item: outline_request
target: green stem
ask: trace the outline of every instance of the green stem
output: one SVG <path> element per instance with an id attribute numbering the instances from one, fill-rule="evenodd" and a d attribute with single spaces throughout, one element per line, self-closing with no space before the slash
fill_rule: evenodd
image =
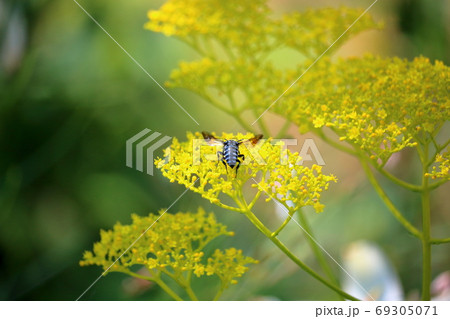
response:
<path id="1" fill-rule="evenodd" d="M 236 60 L 236 58 L 230 47 L 223 41 L 219 41 L 219 42 L 223 48 L 226 54 L 229 61 L 231 62 Z"/>
<path id="2" fill-rule="evenodd" d="M 337 142 L 328 137 L 321 129 L 316 129 L 312 132 L 314 132 L 324 141 L 328 144 L 332 146 L 337 149 L 352 155 L 357 156 L 357 155 L 356 151 Z"/>
<path id="3" fill-rule="evenodd" d="M 253 212 L 249 210 L 244 213 L 250 221 L 268 238 L 288 257 L 302 269 L 310 275 L 328 287 L 336 292 L 343 297 L 350 300 L 356 301 L 358 299 L 350 295 L 339 288 L 318 274 L 312 269 L 305 264 L 290 251 L 279 239 L 275 237 L 271 237 L 271 233 L 253 213 Z"/>
<path id="4" fill-rule="evenodd" d="M 189 283 L 188 285 L 185 286 L 187 287 L 184 287 L 187 293 L 191 299 L 191 300 L 196 301 L 198 301 L 198 299 L 196 295 L 192 289 Z"/>
<path id="5" fill-rule="evenodd" d="M 131 271 L 128 271 L 124 273 L 126 273 L 131 276 L 141 279 L 154 282 L 159 286 L 169 295 L 175 300 L 179 301 L 183 301 L 183 299 L 177 294 L 168 286 L 156 275 L 152 277 L 146 276 L 141 275 Z"/>
<path id="6" fill-rule="evenodd" d="M 236 111 L 238 109 L 237 106 L 233 93 L 231 90 L 228 90 L 226 94 L 227 96 L 232 109 L 232 110 Z"/>
<path id="7" fill-rule="evenodd" d="M 421 186 L 415 185 L 404 181 L 396 177 L 384 169 L 380 167 L 375 166 L 378 171 L 383 175 L 389 179 L 393 182 L 402 187 L 410 190 L 416 192 L 421 192 L 422 190 Z"/>
<path id="8" fill-rule="evenodd" d="M 423 164 L 424 166 L 425 164 L 428 160 L 425 158 L 424 153 L 420 146 L 421 146 L 421 139 L 418 137 L 416 137 L 416 139 L 418 143 L 416 147 L 415 147 L 420 159 Z"/>
<path id="9" fill-rule="evenodd" d="M 380 197 L 393 215 L 405 228 L 409 232 L 413 235 L 420 239 L 422 238 L 421 232 L 410 223 L 401 213 L 395 206 L 389 198 L 378 182 L 365 159 L 359 156 L 360 161 L 365 172 L 370 182 Z"/>
<path id="10" fill-rule="evenodd" d="M 254 128 L 246 123 L 239 114 L 239 112 L 233 112 L 232 115 L 243 128 L 248 132 L 255 133 L 255 132 Z"/>
<path id="11" fill-rule="evenodd" d="M 205 90 L 201 92 L 200 93 L 199 95 L 209 102 L 215 107 L 229 115 L 234 117 L 234 114 L 232 110 L 231 110 L 226 106 L 217 100 L 206 91 Z"/>
<path id="12" fill-rule="evenodd" d="M 222 283 L 224 282 L 222 282 L 220 287 L 218 291 L 213 299 L 213 301 L 218 301 L 223 292 L 225 288 L 225 285 Z"/>
<path id="13" fill-rule="evenodd" d="M 258 124 L 261 130 L 263 135 L 267 138 L 270 136 L 270 133 L 265 124 L 262 118 L 260 118 L 258 122 Z M 241 111 L 247 109 L 251 99 L 250 100 L 251 95 L 247 88 L 242 88 L 242 92 L 243 92 L 246 98 L 246 103 L 241 109 Z M 259 114 L 258 114 L 256 109 L 253 109 L 253 113 L 255 117 L 258 117 Z M 255 130 L 253 128 L 249 130 L 247 128 L 247 131 L 254 133 L 255 133 Z M 239 113 L 237 113 L 236 116 L 237 118 L 239 115 Z"/>
<path id="14" fill-rule="evenodd" d="M 262 191 L 263 190 L 259 189 L 255 196 L 248 206 L 249 209 L 252 209 L 256 202 L 259 198 L 262 192 Z"/>
<path id="15" fill-rule="evenodd" d="M 289 210 L 288 216 L 285 220 L 276 231 L 274 231 L 271 235 L 271 237 L 276 237 L 284 228 L 289 222 L 292 218 L 292 215 L 296 212 Z"/>
<path id="16" fill-rule="evenodd" d="M 325 273 L 333 284 L 339 285 L 339 283 L 331 268 L 324 255 L 322 250 L 313 239 L 313 233 L 311 228 L 303 212 L 300 210 L 298 214 L 300 223 L 303 229 L 306 233 L 305 236 L 308 242 L 318 261 Z"/>
<path id="17" fill-rule="evenodd" d="M 211 38 L 203 38 L 203 44 L 205 48 L 206 52 L 210 52 L 207 56 L 212 56 L 214 60 L 216 60 L 218 59 L 218 55 L 215 51 L 214 49 L 214 45 Z"/>
<path id="18" fill-rule="evenodd" d="M 427 163 L 428 166 L 432 165 L 435 161 L 437 154 L 441 152 L 441 151 L 447 147 L 450 142 L 450 139 L 448 140 L 443 144 L 442 145 L 438 145 L 435 140 L 433 136 L 431 139 L 435 148 L 435 152 L 434 153 L 430 158 Z"/>
<path id="19" fill-rule="evenodd" d="M 198 301 L 198 299 L 196 295 L 192 289 L 191 286 L 191 282 L 192 270 L 188 272 L 186 280 L 186 290 L 188 294 L 192 301 L 193 300 Z"/>
<path id="20" fill-rule="evenodd" d="M 450 139 L 448 139 L 445 143 L 439 146 L 439 150 L 442 150 L 447 147 L 450 143 Z"/>
<path id="21" fill-rule="evenodd" d="M 276 135 L 275 139 L 279 139 L 285 137 L 286 134 L 292 123 L 288 120 L 285 121 L 285 122 L 278 133 Z"/>
<path id="22" fill-rule="evenodd" d="M 428 159 L 428 145 L 425 146 L 423 150 L 424 155 L 422 163 L 423 167 L 422 176 L 422 191 L 421 195 L 422 205 L 422 250 L 423 254 L 422 285 L 422 300 L 430 300 L 431 296 L 430 292 L 431 276 L 431 226 L 430 195 L 430 191 L 428 185 L 428 177 L 425 175 L 428 171 L 427 161 Z"/>
<path id="23" fill-rule="evenodd" d="M 243 212 L 257 228 L 286 254 L 292 260 L 305 271 L 338 293 L 340 298 L 344 297 L 351 300 L 358 300 L 347 294 L 341 290 L 338 286 L 337 280 L 329 267 L 329 266 L 316 243 L 312 239 L 312 231 L 305 218 L 301 218 L 301 223 L 303 223 L 303 230 L 308 233 L 307 239 L 313 241 L 310 244 L 313 249 L 314 253 L 318 256 L 319 262 L 332 281 L 332 284 L 315 272 L 291 253 L 276 237 L 289 222 L 295 212 L 290 209 L 290 207 L 282 203 L 279 203 L 284 206 L 288 212 L 288 216 L 281 226 L 274 232 L 271 233 L 269 229 L 255 216 L 247 204 L 242 194 L 242 191 L 239 191 L 235 199 L 235 200 L 242 209 Z M 267 195 L 274 200 L 274 198 L 268 194 Z M 255 181 L 257 185 L 259 184 Z M 300 210 L 299 214 L 301 214 Z"/>
<path id="24" fill-rule="evenodd" d="M 241 117 L 240 112 L 241 114 L 241 109 L 230 109 L 228 108 L 213 97 L 205 91 L 204 91 L 199 95 L 201 96 L 209 102 L 215 107 L 236 119 L 236 120 L 246 131 L 254 133 L 254 128 L 247 124 Z"/>
<path id="25" fill-rule="evenodd" d="M 267 137 L 271 136 L 269 131 L 262 117 L 260 117 L 258 121 L 258 124 L 264 136 Z M 259 115 L 256 111 L 256 109 L 254 109 L 253 112 L 256 118 Z"/>
<path id="26" fill-rule="evenodd" d="M 446 183 L 447 182 L 449 181 L 447 180 L 443 179 L 439 181 L 431 184 L 429 184 L 429 190 L 432 190 L 439 187 L 440 186 Z"/>
<path id="27" fill-rule="evenodd" d="M 450 243 L 450 238 L 444 238 L 440 239 L 434 238 L 436 239 L 430 239 L 430 243 L 435 245 L 447 243 Z"/>
<path id="28" fill-rule="evenodd" d="M 158 279 L 154 281 L 168 294 L 173 298 L 178 301 L 183 301 L 183 299 L 177 295 L 174 291 L 167 286 L 162 280 Z"/>
<path id="29" fill-rule="evenodd" d="M 198 299 L 193 291 L 190 286 L 190 283 L 186 282 L 186 280 L 184 280 L 184 277 L 174 275 L 174 274 L 169 271 L 165 270 L 162 270 L 163 274 L 164 273 L 174 280 L 180 287 L 184 289 L 190 298 L 191 300 L 198 301 Z"/>
<path id="30" fill-rule="evenodd" d="M 227 210 L 235 211 L 239 213 L 242 213 L 242 210 L 239 208 L 227 205 L 220 202 L 218 202 L 214 204 L 216 205 Z"/>
<path id="31" fill-rule="evenodd" d="M 216 59 L 214 57 L 206 52 L 200 47 L 198 39 L 195 37 L 190 38 L 193 40 L 189 41 L 188 38 L 181 37 L 177 37 L 177 39 L 183 42 L 192 48 L 199 53 L 199 54 L 212 59 Z"/>
<path id="32" fill-rule="evenodd" d="M 352 300 L 359 300 L 345 292 L 335 285 L 331 283 L 305 264 L 290 251 L 277 237 L 273 236 L 271 231 L 259 220 L 249 208 L 244 198 L 240 187 L 239 187 L 235 198 L 234 198 L 237 203 L 242 209 L 242 211 L 255 227 L 259 230 L 270 240 L 287 256 L 302 269 L 316 279 L 321 282 L 328 287 L 336 292 L 343 297 Z"/>

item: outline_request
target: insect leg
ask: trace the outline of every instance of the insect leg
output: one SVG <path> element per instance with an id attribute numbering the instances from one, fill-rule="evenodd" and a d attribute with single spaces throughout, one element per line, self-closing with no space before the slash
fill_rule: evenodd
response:
<path id="1" fill-rule="evenodd" d="M 218 151 L 217 154 L 218 157 L 218 161 L 221 161 L 224 165 L 226 169 L 227 172 L 227 164 L 224 158 L 224 156 L 223 152 Z"/>
<path id="2" fill-rule="evenodd" d="M 245 159 L 245 156 L 243 154 L 239 154 L 237 157 L 239 158 L 236 161 L 236 172 L 235 177 L 237 177 L 238 170 L 241 164 Z M 242 160 L 242 161 L 240 160 L 241 158 Z"/>
<path id="3" fill-rule="evenodd" d="M 236 161 L 236 168 L 235 179 L 237 176 L 238 170 L 241 164 L 241 162 L 238 158 Z"/>

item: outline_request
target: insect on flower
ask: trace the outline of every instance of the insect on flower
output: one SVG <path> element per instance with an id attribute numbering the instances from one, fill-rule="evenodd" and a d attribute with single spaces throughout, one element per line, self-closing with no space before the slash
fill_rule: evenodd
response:
<path id="1" fill-rule="evenodd" d="M 223 150 L 217 152 L 218 160 L 222 162 L 227 170 L 228 165 L 232 169 L 236 167 L 236 177 L 239 168 L 241 164 L 245 159 L 245 155 L 240 153 L 239 146 L 244 143 L 249 143 L 253 146 L 255 145 L 262 139 L 263 135 L 261 134 L 256 135 L 252 138 L 243 140 L 224 140 L 218 139 L 210 133 L 203 131 L 202 134 L 204 138 L 208 144 L 213 146 L 218 144 L 223 145 Z"/>

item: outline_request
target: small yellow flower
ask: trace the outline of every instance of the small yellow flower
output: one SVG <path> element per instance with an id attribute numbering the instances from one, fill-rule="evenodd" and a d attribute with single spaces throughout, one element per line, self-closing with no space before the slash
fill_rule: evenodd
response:
<path id="1" fill-rule="evenodd" d="M 116 224 L 112 230 L 107 231 L 101 230 L 101 240 L 95 244 L 92 252 L 88 251 L 83 254 L 83 260 L 79 262 L 81 266 L 94 265 L 102 266 L 106 270 L 117 260 L 113 267 L 109 271 L 124 272 L 128 274 L 133 274 L 135 264 L 145 266 L 151 273 L 157 276 L 162 272 L 176 277 L 181 276 L 188 271 L 192 271 L 197 277 L 205 275 L 217 275 L 222 280 L 227 280 L 226 285 L 235 277 L 239 277 L 248 270 L 247 264 L 257 262 L 251 258 L 243 256 L 241 251 L 234 248 L 228 249 L 224 251 L 218 250 L 210 257 L 206 263 L 202 260 L 205 253 L 201 250 L 210 242 L 217 237 L 223 235 L 230 236 L 234 234 L 227 231 L 225 226 L 217 222 L 213 214 L 207 214 L 200 207 L 197 213 L 179 213 L 175 214 L 165 213 L 161 215 L 151 214 L 145 217 L 132 215 L 133 224 L 129 225 Z M 224 260 L 224 256 L 228 256 L 227 260 L 226 269 L 219 269 Z M 151 235 L 139 237 L 151 225 L 151 229 L 146 232 Z M 129 248 L 134 243 L 133 248 Z"/>
<path id="2" fill-rule="evenodd" d="M 261 47 L 269 46 L 270 41 L 267 33 L 273 28 L 273 24 L 269 17 L 270 11 L 265 0 L 242 1 L 234 0 L 229 0 L 225 2 L 220 0 L 211 0 L 207 1 L 199 0 L 169 0 L 157 11 L 151 11 L 148 13 L 149 21 L 145 24 L 145 28 L 157 32 L 161 32 L 168 36 L 175 35 L 189 40 L 193 37 L 203 36 L 206 37 L 213 37 L 223 43 L 231 44 L 238 47 L 244 48 L 249 52 L 254 52 Z"/>
<path id="3" fill-rule="evenodd" d="M 317 118 L 313 120 L 313 124 L 315 128 L 321 128 L 325 123 L 325 122 L 324 118 Z"/>
<path id="4" fill-rule="evenodd" d="M 428 136 L 435 136 L 438 130 L 450 117 L 450 103 L 448 91 L 450 74 L 450 68 L 438 61 L 433 64 L 426 58 L 420 57 L 410 61 L 394 58 L 383 58 L 367 55 L 362 58 L 341 59 L 334 63 L 328 58 L 324 58 L 315 65 L 314 71 L 306 73 L 302 78 L 302 85 L 293 87 L 289 95 L 284 98 L 282 103 L 274 105 L 273 110 L 281 115 L 286 116 L 299 126 L 308 125 L 310 129 L 317 130 L 325 123 L 338 135 L 340 140 L 348 141 L 352 145 L 380 163 L 385 163 L 391 155 L 404 149 L 415 146 Z M 327 109 L 316 106 L 327 104 Z"/>
<path id="5" fill-rule="evenodd" d="M 356 139 L 360 136 L 359 129 L 357 127 L 353 127 L 349 130 L 348 134 L 348 138 L 351 140 L 358 140 Z"/>
<path id="6" fill-rule="evenodd" d="M 212 257 L 208 259 L 208 263 L 206 269 L 206 275 L 215 274 L 220 278 L 221 278 L 222 282 L 226 283 L 225 287 L 229 285 L 230 283 L 233 284 L 237 282 L 235 278 L 241 277 L 248 269 L 248 267 L 244 265 L 251 263 L 257 263 L 257 261 L 243 255 L 241 250 L 238 250 L 234 248 L 231 248 L 224 251 L 217 250 L 213 253 Z"/>
<path id="7" fill-rule="evenodd" d="M 198 277 L 202 276 L 205 272 L 205 267 L 202 265 L 196 265 L 194 268 L 194 274 Z"/>
<path id="8" fill-rule="evenodd" d="M 430 177 L 433 179 L 439 179 L 450 180 L 450 148 L 447 148 L 447 150 L 441 154 L 437 154 L 435 157 L 435 162 L 432 168 L 432 169 L 431 173 L 427 173 L 426 176 Z"/>
<path id="9" fill-rule="evenodd" d="M 324 208 L 324 205 L 320 203 L 318 203 L 318 202 L 313 205 L 313 206 L 316 212 L 322 212 Z"/>
<path id="10" fill-rule="evenodd" d="M 158 264 L 156 259 L 150 258 L 147 261 L 147 267 L 150 269 L 156 268 Z"/>
<path id="11" fill-rule="evenodd" d="M 247 184 L 259 190 L 257 196 L 263 195 L 283 203 L 289 201 L 293 203 L 293 209 L 298 209 L 304 206 L 313 205 L 319 209 L 317 195 L 328 188 L 329 183 L 336 180 L 335 176 L 322 174 L 320 166 L 314 165 L 310 168 L 298 164 L 299 160 L 298 154 L 288 151 L 282 152 L 283 142 L 273 145 L 269 140 L 260 142 L 254 147 L 246 147 L 244 142 L 240 147 L 241 153 L 245 156 L 245 160 L 240 167 L 237 174 L 230 168 L 226 169 L 223 164 L 217 161 L 217 149 L 208 146 L 194 147 L 195 143 L 202 143 L 203 139 L 201 133 L 189 134 L 186 142 L 180 142 L 175 138 L 170 148 L 171 156 L 169 161 L 163 163 L 159 158 L 155 162 L 165 177 L 171 181 L 184 185 L 191 190 L 200 194 L 214 204 L 243 213 L 245 209 L 242 205 L 242 187 Z M 242 134 L 234 135 L 225 133 L 217 138 L 226 139 L 243 140 L 251 138 L 252 134 Z M 224 197 L 232 198 L 238 205 L 233 207 L 225 204 Z M 206 160 L 207 156 L 216 160 Z"/>

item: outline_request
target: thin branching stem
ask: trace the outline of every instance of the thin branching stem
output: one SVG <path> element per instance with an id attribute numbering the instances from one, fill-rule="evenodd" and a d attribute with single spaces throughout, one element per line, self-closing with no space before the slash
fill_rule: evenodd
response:
<path id="1" fill-rule="evenodd" d="M 421 192 L 422 190 L 421 186 L 409 183 L 398 178 L 387 171 L 383 168 L 378 166 L 375 166 L 378 172 L 379 172 L 393 182 L 402 187 L 406 189 L 410 190 L 414 192 Z"/>
<path id="2" fill-rule="evenodd" d="M 185 290 L 191 300 L 196 301 L 198 301 L 198 299 L 194 292 L 193 291 L 190 285 L 190 282 L 187 282 L 184 278 L 180 276 L 176 276 L 172 273 L 170 271 L 166 270 L 163 269 L 162 272 L 168 276 L 176 282 L 179 286 Z"/>
<path id="3" fill-rule="evenodd" d="M 309 244 L 320 265 L 325 273 L 333 284 L 339 285 L 338 279 L 337 279 L 332 270 L 323 253 L 322 249 L 318 246 L 317 242 L 312 238 L 314 238 L 313 231 L 303 211 L 300 209 L 298 212 L 298 216 L 299 222 L 303 229 L 305 233 L 305 237 Z"/>
<path id="4" fill-rule="evenodd" d="M 249 208 L 242 194 L 242 191 L 238 191 L 235 200 L 242 209 L 245 215 L 255 227 L 259 230 L 270 240 L 288 257 L 295 263 L 303 270 L 316 279 L 331 289 L 336 292 L 341 296 L 347 299 L 356 301 L 358 299 L 345 292 L 335 285 L 320 275 L 311 268 L 304 263 L 289 250 L 277 237 L 273 237 L 271 232 L 256 216 Z M 242 188 L 238 188 L 239 190 Z"/>
<path id="5" fill-rule="evenodd" d="M 423 148 L 423 152 L 422 163 L 423 167 L 422 174 L 422 190 L 421 194 L 422 208 L 422 252 L 423 256 L 422 277 L 422 300 L 430 300 L 431 296 L 430 290 L 431 280 L 431 217 L 430 200 L 429 179 L 426 174 L 428 173 L 428 156 L 429 146 L 427 143 Z"/>
<path id="6" fill-rule="evenodd" d="M 343 297 L 347 299 L 356 301 L 358 299 L 345 292 L 321 276 L 308 266 L 304 263 L 297 257 L 276 237 L 271 237 L 271 233 L 257 217 L 251 211 L 247 211 L 245 214 L 248 219 L 270 240 L 288 257 L 303 270 L 316 279 L 321 282 L 328 287 L 336 292 Z"/>
<path id="7" fill-rule="evenodd" d="M 175 300 L 179 301 L 183 301 L 183 299 L 161 280 L 159 275 L 149 276 L 144 276 L 134 272 L 130 271 L 123 271 L 127 274 L 133 277 L 149 281 L 154 282 L 159 286 L 169 295 Z"/>
<path id="8" fill-rule="evenodd" d="M 430 243 L 434 245 L 444 244 L 446 243 L 450 243 L 450 237 L 448 238 L 439 238 L 441 239 L 436 238 L 430 239 Z"/>
<path id="9" fill-rule="evenodd" d="M 277 139 L 284 138 L 286 134 L 292 123 L 288 120 L 285 120 L 285 122 L 277 134 L 276 133 L 275 139 Z"/>
<path id="10" fill-rule="evenodd" d="M 272 231 L 271 237 L 276 237 L 287 225 L 292 218 L 292 217 L 295 212 L 291 210 L 289 210 L 287 218 L 284 221 L 279 227 L 278 229 L 273 232 Z"/>
<path id="11" fill-rule="evenodd" d="M 332 146 L 337 149 L 349 154 L 352 155 L 356 156 L 357 154 L 357 152 L 349 147 L 346 146 L 341 143 L 335 141 L 328 137 L 322 130 L 318 129 L 317 129 L 313 131 L 324 141 L 328 144 Z"/>
<path id="12" fill-rule="evenodd" d="M 361 156 L 359 158 L 363 168 L 370 182 L 380 197 L 394 217 L 403 225 L 406 230 L 419 239 L 423 238 L 421 232 L 408 221 L 392 202 L 378 182 L 370 168 L 366 160 Z"/>
<path id="13" fill-rule="evenodd" d="M 218 301 L 220 297 L 223 293 L 223 292 L 226 287 L 224 283 L 222 281 L 219 289 L 213 299 L 213 301 Z"/>

